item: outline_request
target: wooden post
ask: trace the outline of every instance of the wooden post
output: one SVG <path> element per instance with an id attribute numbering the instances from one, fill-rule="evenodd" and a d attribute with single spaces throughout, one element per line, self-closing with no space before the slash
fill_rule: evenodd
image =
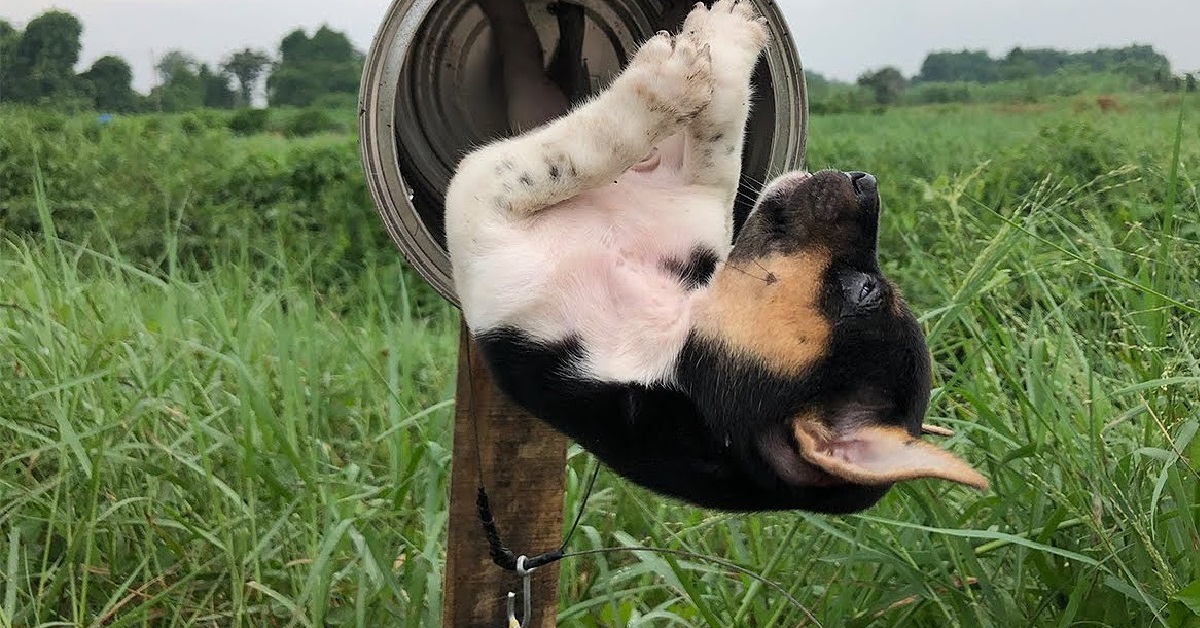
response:
<path id="1" fill-rule="evenodd" d="M 567 443 L 564 437 L 511 402 L 496 388 L 463 323 L 461 327 L 452 458 L 447 563 L 444 570 L 442 620 L 443 628 L 505 628 L 507 592 L 517 593 L 516 614 L 520 621 L 523 607 L 521 578 L 493 564 L 476 507 L 479 461 L 482 465 L 483 476 L 501 539 L 515 554 L 532 556 L 557 548 L 561 540 L 565 464 Z M 532 577 L 532 614 L 526 628 L 552 628 L 556 627 L 558 563 L 537 568 Z M 479 458 L 476 454 L 475 425 L 478 429 Z"/>

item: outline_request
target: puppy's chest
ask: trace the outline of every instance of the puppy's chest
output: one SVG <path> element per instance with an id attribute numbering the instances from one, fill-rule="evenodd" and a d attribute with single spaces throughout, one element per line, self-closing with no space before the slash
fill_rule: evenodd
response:
<path id="1" fill-rule="evenodd" d="M 540 284 L 540 292 L 521 315 L 520 325 L 536 337 L 555 341 L 571 339 L 580 343 L 580 359 L 574 364 L 581 375 L 600 380 L 651 383 L 668 379 L 691 324 L 690 311 L 693 291 L 706 284 L 729 247 L 725 225 L 713 205 L 721 201 L 702 191 L 664 183 L 658 178 L 629 172 L 617 183 L 588 191 L 536 216 L 523 236 L 529 239 L 527 245 L 549 256 L 545 267 L 524 269 L 533 273 L 547 273 L 541 282 L 531 277 L 515 283 Z"/>
<path id="2" fill-rule="evenodd" d="M 602 279 L 593 285 L 613 291 L 598 290 L 593 293 L 597 298 L 615 300 L 630 299 L 633 306 L 652 306 L 670 298 L 682 299 L 688 291 L 707 283 L 717 263 L 728 254 L 730 238 L 720 212 L 713 209 L 720 201 L 703 190 L 677 184 L 660 172 L 631 172 L 626 173 L 611 185 L 589 190 L 539 215 L 536 220 L 540 222 L 531 232 L 537 246 L 564 247 L 560 272 L 566 281 L 573 277 Z"/>
<path id="3" fill-rule="evenodd" d="M 690 250 L 696 243 L 722 248 L 727 238 L 721 213 L 713 210 L 719 199 L 699 188 L 673 183 L 672 178 L 655 172 L 643 173 L 630 171 L 616 179 L 613 184 L 591 189 L 539 215 L 535 231 L 543 231 L 554 237 L 572 239 L 584 247 L 623 254 L 626 260 L 657 262 L 662 258 Z M 601 239 L 592 239 L 598 231 L 602 233 Z"/>

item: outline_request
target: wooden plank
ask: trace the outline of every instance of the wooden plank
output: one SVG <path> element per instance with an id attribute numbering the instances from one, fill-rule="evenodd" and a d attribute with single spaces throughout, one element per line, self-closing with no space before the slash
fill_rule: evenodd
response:
<path id="1" fill-rule="evenodd" d="M 508 400 L 495 386 L 472 343 L 465 325 L 461 325 L 451 476 L 449 532 L 443 586 L 442 625 L 446 628 L 505 628 L 507 592 L 517 593 L 516 614 L 519 621 L 522 614 L 522 580 L 514 573 L 493 564 L 476 507 L 479 461 L 501 539 L 515 554 L 533 556 L 559 547 L 563 521 L 563 495 L 567 442 L 564 437 Z M 525 628 L 552 628 L 556 627 L 558 563 L 537 568 L 532 577 L 532 616 Z M 479 458 L 476 454 L 475 427 L 478 426 Z"/>

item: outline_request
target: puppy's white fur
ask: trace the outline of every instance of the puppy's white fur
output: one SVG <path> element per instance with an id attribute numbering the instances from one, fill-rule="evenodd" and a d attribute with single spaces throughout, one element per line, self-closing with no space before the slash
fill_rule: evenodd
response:
<path id="1" fill-rule="evenodd" d="M 577 337 L 586 352 L 579 376 L 604 381 L 671 383 L 676 358 L 689 334 L 693 313 L 704 304 L 706 289 L 689 290 L 663 263 L 670 258 L 685 260 L 696 246 L 707 248 L 723 261 L 732 246 L 732 208 L 739 178 L 744 131 L 750 104 L 750 74 L 768 39 L 764 20 L 755 16 L 747 3 L 721 0 L 710 9 L 699 6 L 690 13 L 678 38 L 661 33 L 645 43 L 608 90 L 564 116 L 525 134 L 476 149 L 461 162 L 448 189 L 446 203 L 447 238 L 457 292 L 468 325 L 475 335 L 506 326 L 548 343 Z"/>

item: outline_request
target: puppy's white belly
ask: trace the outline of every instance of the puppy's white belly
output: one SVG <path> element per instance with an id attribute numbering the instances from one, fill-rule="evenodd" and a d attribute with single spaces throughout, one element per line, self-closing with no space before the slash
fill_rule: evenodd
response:
<path id="1" fill-rule="evenodd" d="M 585 352 L 582 375 L 602 380 L 650 383 L 669 381 L 675 361 L 689 332 L 691 294 L 662 263 L 672 257 L 684 262 L 695 247 L 703 246 L 724 260 L 730 247 L 720 199 L 705 189 L 683 186 L 671 169 L 661 168 L 646 171 L 628 170 L 612 185 L 589 191 L 528 218 L 514 218 L 498 212 L 490 213 L 459 246 L 471 250 L 451 252 L 458 260 L 469 260 L 470 268 L 457 268 L 459 297 L 475 334 L 507 325 L 546 342 L 579 339 Z"/>

